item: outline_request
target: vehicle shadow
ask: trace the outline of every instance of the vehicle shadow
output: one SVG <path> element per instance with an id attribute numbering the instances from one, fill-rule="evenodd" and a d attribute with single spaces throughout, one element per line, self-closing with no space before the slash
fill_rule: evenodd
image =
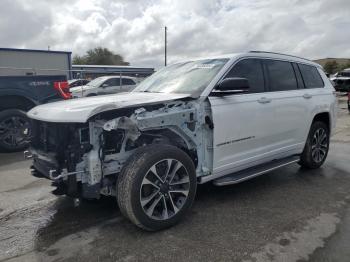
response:
<path id="1" fill-rule="evenodd" d="M 130 221 L 123 217 L 118 207 L 115 197 L 103 197 L 98 200 L 82 200 L 78 206 L 74 206 L 74 202 L 72 198 L 63 196 L 59 198 L 51 208 L 55 211 L 48 223 L 37 231 L 35 243 L 35 250 L 41 252 L 47 252 L 49 247 L 59 240 L 69 235 L 73 235 L 82 231 L 88 232 L 92 227 L 97 227 L 101 233 L 104 242 L 115 243 L 115 233 L 120 241 L 123 235 L 129 244 L 144 238 L 148 238 L 155 234 L 160 234 L 161 238 L 167 238 L 164 234 L 168 233 L 172 234 L 176 231 L 183 232 L 191 232 L 197 223 L 196 215 L 199 215 L 201 220 L 203 214 L 208 214 L 212 213 L 210 209 L 215 207 L 218 203 L 225 205 L 233 201 L 239 201 L 239 196 L 243 193 L 247 196 L 260 188 L 261 189 L 271 182 L 269 175 L 262 177 L 233 186 L 217 187 L 210 183 L 202 185 L 198 185 L 195 204 L 184 222 L 172 228 L 156 233 L 145 231 L 133 225 Z M 203 223 L 207 224 L 208 220 Z"/>

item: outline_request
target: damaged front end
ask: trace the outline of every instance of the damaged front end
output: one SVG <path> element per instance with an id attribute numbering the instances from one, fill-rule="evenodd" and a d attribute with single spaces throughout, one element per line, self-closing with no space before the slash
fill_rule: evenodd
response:
<path id="1" fill-rule="evenodd" d="M 62 194 L 66 194 L 75 197 L 81 195 L 82 189 L 82 183 L 84 175 L 84 170 L 83 166 L 87 155 L 93 150 L 93 145 L 90 144 L 89 124 L 71 123 L 55 123 L 32 120 L 33 137 L 32 137 L 29 151 L 24 155 L 33 159 L 32 171 L 33 175 L 38 176 L 45 177 L 54 181 L 54 184 L 59 188 L 55 192 Z"/>
<path id="2" fill-rule="evenodd" d="M 211 167 L 212 132 L 204 120 L 207 113 L 197 102 L 176 101 L 164 104 L 103 112 L 91 117 L 87 123 L 55 123 L 33 120 L 34 136 L 31 142 L 30 155 L 33 159 L 33 170 L 38 174 L 52 180 L 57 187 L 56 192 L 74 197 L 90 198 L 98 198 L 102 195 L 116 195 L 116 183 L 118 175 L 129 157 L 139 148 L 152 144 L 160 143 L 173 144 L 187 152 L 193 160 L 197 168 L 197 176 L 207 175 Z"/>

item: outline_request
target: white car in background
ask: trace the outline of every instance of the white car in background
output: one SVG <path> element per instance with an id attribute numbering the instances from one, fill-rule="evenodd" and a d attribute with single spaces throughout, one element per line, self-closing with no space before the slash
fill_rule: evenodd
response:
<path id="1" fill-rule="evenodd" d="M 118 93 L 123 92 L 129 92 L 133 90 L 136 86 L 137 81 L 134 77 L 121 76 L 123 77 L 117 76 L 102 76 L 104 77 L 99 77 L 93 80 L 86 85 L 69 88 L 73 98 L 93 96 L 101 95 Z"/>

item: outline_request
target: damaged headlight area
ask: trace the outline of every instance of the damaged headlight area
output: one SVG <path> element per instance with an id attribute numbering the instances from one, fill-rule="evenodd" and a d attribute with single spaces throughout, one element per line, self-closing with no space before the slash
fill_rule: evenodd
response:
<path id="1" fill-rule="evenodd" d="M 33 175 L 49 178 L 57 188 L 53 193 L 61 195 L 68 195 L 73 197 L 94 198 L 99 198 L 101 194 L 112 195 L 116 194 L 114 191 L 116 176 L 107 176 L 113 174 L 120 172 L 122 157 L 115 161 L 116 157 L 122 151 L 135 147 L 127 142 L 125 130 L 120 129 L 112 130 L 103 130 L 104 121 L 92 121 L 86 124 L 74 123 L 52 123 L 33 120 L 33 135 L 30 145 L 30 155 L 33 160 L 32 171 Z"/>
<path id="2" fill-rule="evenodd" d="M 34 175 L 45 177 L 51 179 L 60 188 L 55 192 L 75 196 L 80 194 L 81 189 L 78 181 L 84 171 L 81 167 L 79 170 L 79 163 L 83 163 L 87 153 L 91 151 L 93 147 L 90 142 L 89 124 L 71 123 L 58 123 L 44 122 L 36 120 L 32 120 L 33 134 L 30 145 L 30 151 L 33 161 L 32 171 Z"/>
<path id="3" fill-rule="evenodd" d="M 135 151 L 143 147 L 154 144 L 166 144 L 175 146 L 181 149 L 189 155 L 195 164 L 199 175 L 205 174 L 205 170 L 209 169 L 202 164 L 205 158 L 203 148 L 210 148 L 202 144 L 203 138 L 209 130 L 204 123 L 200 123 L 196 117 L 195 108 L 185 103 L 174 103 L 174 104 L 149 108 L 143 108 L 131 109 L 127 112 L 118 112 L 96 115 L 86 123 L 55 123 L 33 120 L 33 136 L 30 148 L 30 153 L 33 160 L 33 173 L 51 179 L 57 188 L 53 193 L 69 195 L 73 197 L 92 198 L 98 198 L 102 195 L 116 195 L 116 187 L 118 176 L 126 162 Z"/>

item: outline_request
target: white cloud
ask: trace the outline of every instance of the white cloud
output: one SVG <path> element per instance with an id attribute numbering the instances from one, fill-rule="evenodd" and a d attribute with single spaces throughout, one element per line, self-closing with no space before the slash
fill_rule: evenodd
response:
<path id="1" fill-rule="evenodd" d="M 311 1 L 299 0 L 282 1 L 276 0 L 179 0 L 175 1 L 167 0 L 122 0 L 118 1 L 102 0 L 54 0 L 48 1 L 2 0 L 2 7 L 0 11 L 0 43 L 7 47 L 46 48 L 70 50 L 77 54 L 83 54 L 87 49 L 99 46 L 103 46 L 123 55 L 133 65 L 161 66 L 163 62 L 163 26 L 168 25 L 168 46 L 170 62 L 188 57 L 237 52 L 254 49 L 283 52 L 311 58 L 330 57 L 350 57 L 350 33 L 350 0 L 315 0 Z"/>

